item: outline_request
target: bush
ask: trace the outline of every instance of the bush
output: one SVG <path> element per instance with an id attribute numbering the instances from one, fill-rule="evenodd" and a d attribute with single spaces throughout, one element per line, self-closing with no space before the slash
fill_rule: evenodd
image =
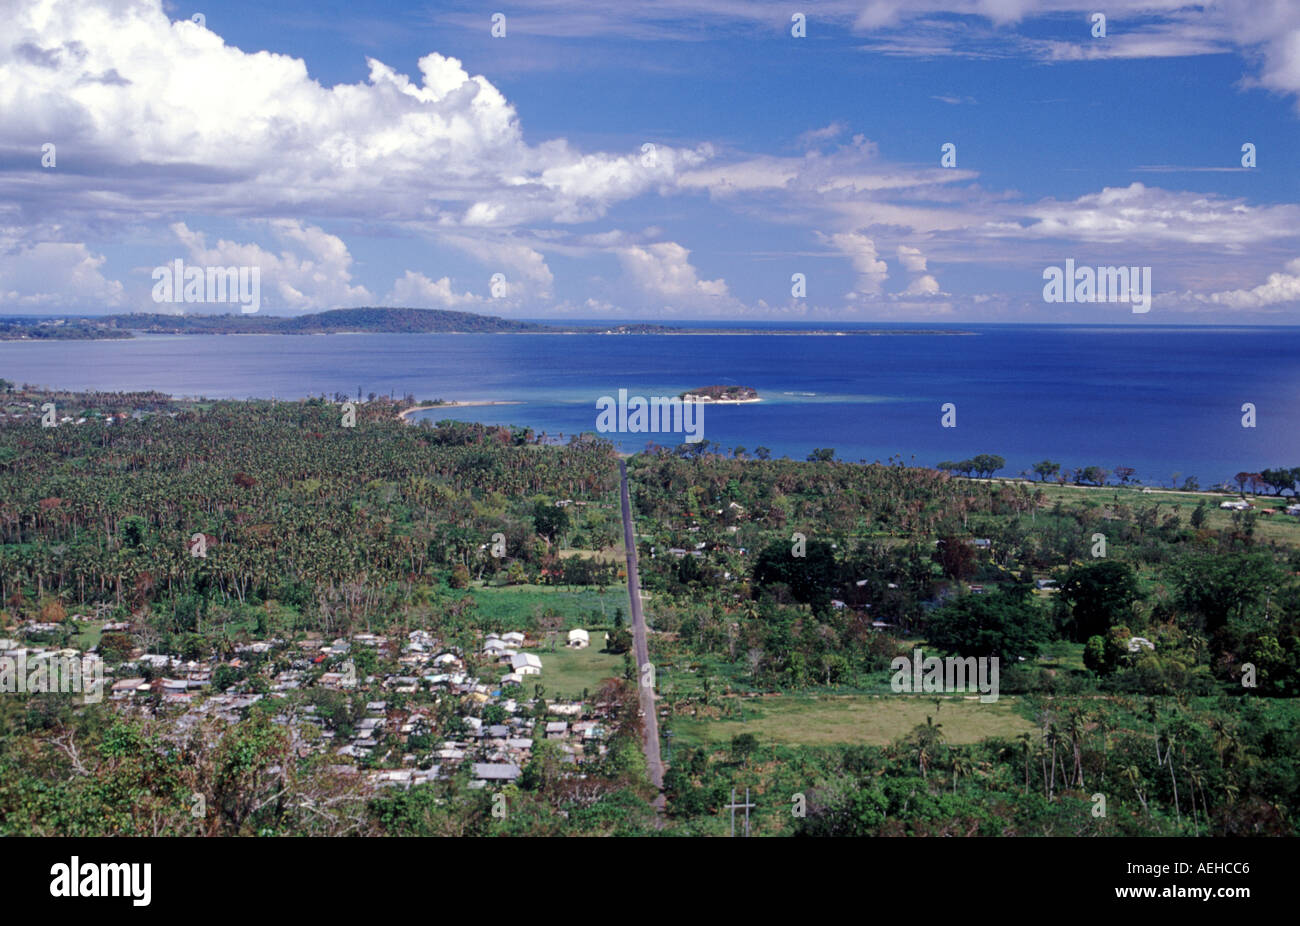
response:
<path id="1" fill-rule="evenodd" d="M 620 628 L 607 634 L 607 639 L 605 651 L 612 654 L 621 654 L 629 651 L 632 645 L 632 637 L 628 630 Z"/>

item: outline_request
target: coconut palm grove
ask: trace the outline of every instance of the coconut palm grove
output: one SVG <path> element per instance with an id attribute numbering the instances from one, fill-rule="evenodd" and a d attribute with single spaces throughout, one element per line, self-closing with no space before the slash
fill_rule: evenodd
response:
<path id="1" fill-rule="evenodd" d="M 411 426 L 400 416 L 411 400 L 361 402 L 349 428 L 335 400 L 182 402 L 159 394 L 40 393 L 9 384 L 0 434 L 0 588 L 5 654 L 33 665 L 71 655 L 102 660 L 102 698 L 60 686 L 0 698 L 0 829 L 10 835 L 634 835 L 729 835 L 733 788 L 750 791 L 749 835 L 1218 835 L 1293 835 L 1297 793 L 1297 660 L 1300 656 L 1300 523 L 1269 495 L 1177 491 L 836 461 L 832 448 L 805 462 L 704 443 L 653 448 L 628 460 L 656 715 L 666 769 L 658 789 L 647 774 L 631 636 L 614 449 L 590 433 L 557 446 L 528 431 L 448 421 Z M 1000 661 L 996 699 L 937 686 L 899 693 L 894 660 L 916 652 Z M 39 408 L 52 401 L 64 423 L 42 428 Z M 541 672 L 516 670 L 533 653 Z"/>

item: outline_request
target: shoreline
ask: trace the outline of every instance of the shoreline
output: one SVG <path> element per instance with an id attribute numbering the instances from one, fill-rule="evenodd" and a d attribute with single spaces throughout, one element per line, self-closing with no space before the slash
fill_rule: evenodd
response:
<path id="1" fill-rule="evenodd" d="M 925 329 L 892 331 L 879 329 L 851 330 L 838 329 L 754 330 L 720 328 L 716 329 L 679 329 L 660 331 L 633 331 L 561 329 L 557 330 L 439 331 L 367 331 L 361 330 L 279 331 L 159 331 L 144 329 L 115 329 L 127 333 L 123 336 L 44 338 L 16 336 L 0 336 L 0 342 L 55 343 L 98 341 L 128 341 L 152 338 L 225 337 L 269 337 L 273 336 L 310 337 L 338 335 L 531 335 L 579 336 L 584 335 L 609 336 L 710 336 L 843 337 L 944 336 L 977 336 L 982 332 L 967 330 Z"/>
<path id="2" fill-rule="evenodd" d="M 1241 487 L 1233 488 L 1230 479 L 1204 487 L 1189 489 L 1137 481 L 1127 483 L 1081 484 L 1069 481 L 1035 479 L 1031 476 L 998 475 L 983 477 L 950 474 L 948 478 L 977 484 L 1019 486 L 1029 489 L 1062 489 L 1080 492 L 1124 493 L 1138 496 L 1149 494 L 1205 499 L 1248 498 L 1273 507 L 1296 501 L 1300 496 L 1277 495 L 1259 490 L 1252 492 Z M 19 420 L 31 415 L 32 403 L 42 396 L 61 396 L 63 402 L 113 405 L 115 398 L 136 396 L 143 406 L 165 402 L 195 405 L 214 403 L 281 402 L 289 404 L 313 400 L 313 396 L 278 397 L 274 396 L 215 396 L 162 393 L 149 389 L 122 390 L 104 389 L 52 389 L 47 386 L 17 389 L 0 403 L 0 420 Z M 471 399 L 415 404 L 395 413 L 409 425 L 415 413 L 442 408 L 449 409 L 472 407 L 518 406 L 530 404 L 528 400 Z M 751 399 L 715 400 L 697 400 L 698 404 L 751 404 L 764 401 L 763 396 Z M 842 457 L 831 461 L 836 465 L 859 465 L 850 457 Z M 773 459 L 798 463 L 802 449 L 791 459 L 787 453 Z M 27 410 L 8 415 L 7 405 L 26 406 Z M 936 467 L 914 462 L 909 467 L 938 471 Z M 620 456 L 631 457 L 644 452 L 639 450 L 617 452 Z M 744 457 L 744 463 L 763 463 L 752 457 Z M 149 414 L 159 410 L 146 407 L 144 413 Z M 659 432 L 628 432 L 648 435 Z"/>
<path id="3" fill-rule="evenodd" d="M 409 423 L 411 415 L 417 412 L 442 408 L 521 405 L 525 403 L 518 400 L 466 400 L 462 401 L 453 401 L 434 404 L 423 404 L 413 406 L 399 413 L 399 417 Z"/>
<path id="4" fill-rule="evenodd" d="M 708 405 L 730 405 L 753 404 L 759 403 L 764 400 L 760 397 L 755 398 L 737 399 L 720 399 L 696 398 L 691 400 L 691 404 Z M 683 399 L 684 404 L 687 400 Z"/>

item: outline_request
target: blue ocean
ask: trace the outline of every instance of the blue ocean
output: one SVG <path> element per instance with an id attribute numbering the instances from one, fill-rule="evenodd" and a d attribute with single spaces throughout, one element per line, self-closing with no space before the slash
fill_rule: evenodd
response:
<path id="1" fill-rule="evenodd" d="M 802 459 L 814 448 L 833 448 L 838 459 L 928 465 L 990 452 L 1007 458 L 1004 475 L 1016 475 L 1044 457 L 1070 467 L 1131 465 L 1144 483 L 1169 485 L 1195 475 L 1203 487 L 1267 467 L 1300 466 L 1300 359 L 1293 328 L 963 326 L 961 335 L 938 328 L 919 334 L 793 334 L 770 324 L 743 334 L 636 335 L 558 334 L 255 336 L 144 336 L 124 341 L 0 342 L 0 378 L 70 389 L 157 390 L 179 396 L 294 398 L 325 393 L 414 395 L 420 400 L 507 401 L 519 404 L 438 409 L 418 415 L 528 426 L 555 439 L 595 429 L 597 398 L 626 389 L 630 395 L 669 396 L 707 385 L 751 385 L 763 398 L 759 404 L 706 407 L 703 438 L 726 449 L 768 447 L 773 455 Z M 636 452 L 648 443 L 680 444 L 683 435 L 614 434 L 619 449 Z M 943 404 L 956 405 L 956 427 L 941 427 Z M 1245 403 L 1255 407 L 1255 427 L 1242 427 Z"/>

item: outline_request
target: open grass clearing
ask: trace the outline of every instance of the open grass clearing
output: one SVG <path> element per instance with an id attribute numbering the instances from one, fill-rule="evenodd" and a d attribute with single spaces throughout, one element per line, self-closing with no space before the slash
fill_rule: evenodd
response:
<path id="1" fill-rule="evenodd" d="M 884 745 L 905 736 L 929 717 L 941 726 L 944 740 L 953 744 L 969 744 L 991 737 L 1015 737 L 1036 729 L 1015 711 L 1015 699 L 1007 696 L 988 704 L 956 697 L 941 698 L 906 695 L 848 695 L 802 696 L 795 695 L 738 700 L 745 719 L 725 719 L 678 717 L 671 723 L 678 743 L 685 745 L 724 744 L 740 733 L 752 733 L 764 744 L 823 746 L 828 745 Z"/>

